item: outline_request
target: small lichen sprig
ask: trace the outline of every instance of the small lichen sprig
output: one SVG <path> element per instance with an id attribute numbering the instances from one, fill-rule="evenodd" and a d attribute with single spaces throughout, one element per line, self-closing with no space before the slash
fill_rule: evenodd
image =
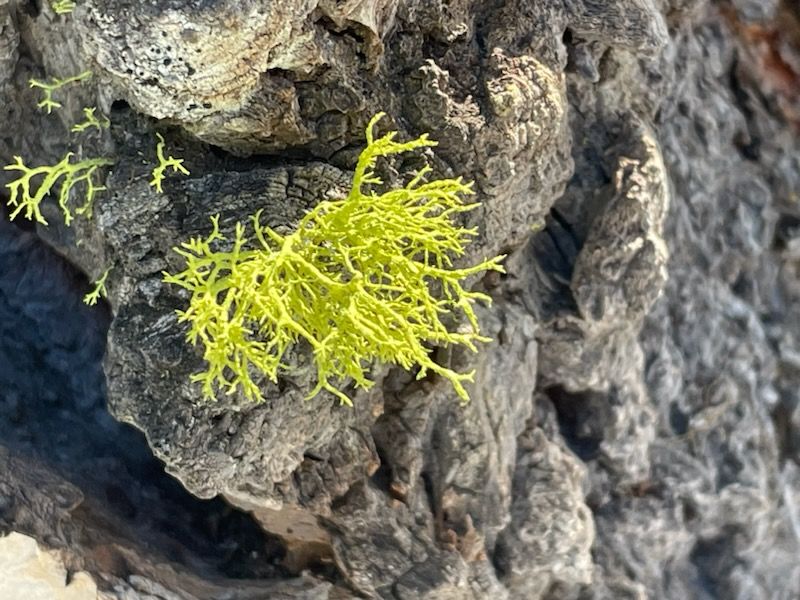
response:
<path id="1" fill-rule="evenodd" d="M 59 15 L 71 13 L 74 9 L 76 5 L 72 0 L 51 0 L 50 4 L 51 8 L 55 14 Z"/>
<path id="2" fill-rule="evenodd" d="M 113 267 L 110 267 L 106 269 L 98 280 L 94 282 L 94 286 L 92 290 L 84 296 L 83 301 L 86 304 L 93 307 L 101 297 L 106 298 L 107 296 L 106 281 L 109 274 Z"/>
<path id="3" fill-rule="evenodd" d="M 166 157 L 164 152 L 165 146 L 165 140 L 161 134 L 156 133 L 156 136 L 159 140 L 156 147 L 156 153 L 158 161 L 158 165 L 152 170 L 152 180 L 149 182 L 151 186 L 154 186 L 159 193 L 163 193 L 162 186 L 162 182 L 165 177 L 164 174 L 167 168 L 171 167 L 174 172 L 179 172 L 185 175 L 191 174 L 183 165 L 184 159 L 179 159 L 172 156 Z"/>
<path id="4" fill-rule="evenodd" d="M 96 193 L 107 188 L 94 182 L 96 171 L 104 166 L 112 165 L 113 161 L 103 158 L 93 158 L 72 162 L 73 153 L 69 152 L 58 164 L 50 166 L 27 167 L 20 156 L 15 156 L 15 162 L 3 168 L 7 171 L 19 171 L 21 176 L 5 185 L 10 191 L 9 205 L 13 209 L 10 215 L 11 221 L 24 211 L 24 217 L 29 220 L 34 220 L 44 225 L 48 224 L 41 211 L 41 203 L 54 189 L 58 187 L 58 203 L 64 216 L 65 223 L 68 227 L 74 218 L 72 209 L 69 204 L 71 190 L 82 181 L 85 185 L 85 195 L 83 203 L 74 209 L 75 214 L 91 217 L 91 210 Z M 42 178 L 37 184 L 35 178 Z"/>
<path id="5" fill-rule="evenodd" d="M 317 382 L 309 398 L 326 389 L 348 406 L 352 400 L 334 384 L 350 379 L 361 389 L 372 386 L 366 372 L 375 360 L 409 369 L 419 366 L 418 379 L 432 371 L 450 381 L 462 402 L 469 398 L 463 382 L 472 380 L 473 372 L 459 373 L 435 362 L 430 355 L 431 346 L 462 346 L 476 352 L 476 342 L 491 341 L 480 334 L 473 302 L 491 302 L 487 295 L 466 290 L 461 283 L 469 276 L 490 270 L 503 272 L 500 256 L 463 268 L 453 268 L 453 262 L 478 231 L 457 226 L 455 218 L 479 205 L 463 203 L 462 197 L 473 194 L 472 185 L 459 179 L 425 181 L 431 169 L 426 166 L 403 187 L 376 193 L 382 182 L 373 172 L 377 159 L 436 145 L 425 136 L 403 143 L 395 141 L 396 131 L 375 140 L 374 128 L 381 114 L 372 119 L 366 131 L 367 144 L 358 161 L 349 194 L 341 200 L 322 200 L 300 220 L 295 231 L 285 236 L 261 224 L 260 211 L 251 218 L 253 238 L 247 238 L 245 225 L 237 223 L 232 240 L 221 234 L 218 216 L 212 218 L 213 229 L 207 237 L 193 238 L 174 249 L 186 262 L 186 269 L 176 274 L 164 273 L 164 280 L 190 291 L 189 308 L 178 312 L 180 321 L 189 323 L 187 341 L 202 345 L 207 368 L 192 378 L 201 383 L 204 397 L 212 400 L 220 390 L 230 394 L 240 390 L 250 401 L 263 399 L 252 374 L 259 371 L 276 382 L 279 372 L 288 369 L 283 360 L 288 349 L 302 341 L 313 351 Z M 452 312 L 466 317 L 470 330 L 453 331 L 445 323 Z"/>
<path id="6" fill-rule="evenodd" d="M 44 97 L 37 105 L 37 107 L 44 109 L 51 115 L 53 108 L 61 108 L 62 104 L 53 99 L 53 93 L 58 90 L 69 84 L 84 81 L 92 76 L 92 72 L 87 70 L 77 75 L 62 79 L 52 78 L 50 83 L 34 79 L 29 79 L 29 87 L 42 89 L 44 93 Z"/>
<path id="7" fill-rule="evenodd" d="M 105 117 L 101 117 L 99 118 L 95 115 L 96 107 L 87 107 L 83 109 L 84 117 L 84 121 L 74 124 L 71 129 L 72 132 L 77 133 L 83 132 L 90 128 L 95 127 L 98 131 L 110 127 L 110 121 Z"/>

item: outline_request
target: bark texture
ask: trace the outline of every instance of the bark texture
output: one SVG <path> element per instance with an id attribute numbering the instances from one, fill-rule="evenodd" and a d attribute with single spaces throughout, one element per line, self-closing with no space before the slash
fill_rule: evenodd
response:
<path id="1" fill-rule="evenodd" d="M 92 278 L 110 266 L 108 315 L 80 306 L 81 281 L 26 233 L 0 222 L 1 314 L 24 315 L 31 336 L 0 324 L 0 351 L 21 357 L 47 347 L 46 377 L 35 367 L 23 386 L 22 367 L 0 372 L 15 396 L 0 391 L 3 415 L 16 415 L 15 427 L 0 426 L 0 524 L 62 552 L 62 564 L 90 575 L 105 598 L 390 598 L 394 599 L 793 598 L 800 595 L 800 148 L 800 12 L 792 0 L 160 0 L 83 0 L 70 15 L 55 16 L 49 6 L 0 0 L 0 154 L 7 163 L 16 153 L 37 164 L 56 162 L 67 149 L 115 160 L 91 219 L 60 228 L 54 205 L 38 235 Z M 481 232 L 464 261 L 508 252 L 507 275 L 473 282 L 495 300 L 478 311 L 483 330 L 495 340 L 475 355 L 436 349 L 437 359 L 461 370 L 476 369 L 470 404 L 461 407 L 448 383 L 377 365 L 373 390 L 358 393 L 350 410 L 328 395 L 302 400 L 314 384 L 310 354 L 301 347 L 289 358 L 296 367 L 277 384 L 262 382 L 267 401 L 254 406 L 233 395 L 207 405 L 188 377 L 203 365 L 174 315 L 187 296 L 161 282 L 161 271 L 181 268 L 171 246 L 209 230 L 209 216 L 218 213 L 225 232 L 260 208 L 270 226 L 287 232 L 316 201 L 346 192 L 367 121 L 382 110 L 406 139 L 426 132 L 440 144 L 428 154 L 437 175 L 472 178 L 481 205 L 465 222 Z M 51 115 L 39 113 L 29 77 L 69 76 L 89 68 L 93 81 L 56 92 L 63 108 Z M 168 177 L 161 195 L 149 186 L 157 131 L 165 135 L 170 153 L 185 158 L 191 177 Z M 155 476 L 141 437 L 107 418 L 99 360 L 107 326 L 104 368 L 109 413 L 142 432 L 151 451 L 196 500 Z M 81 135 L 68 133 L 86 105 L 110 115 L 111 129 Z M 67 424 L 82 434 L 52 441 L 45 431 Z M 65 383 L 49 403 L 40 399 L 56 380 Z M 181 531 L 170 544 L 162 534 L 167 521 Z M 34 418 L 48 407 L 66 420 Z M 104 456 L 106 473 L 86 453 Z M 110 503 L 107 485 L 121 477 Z"/>

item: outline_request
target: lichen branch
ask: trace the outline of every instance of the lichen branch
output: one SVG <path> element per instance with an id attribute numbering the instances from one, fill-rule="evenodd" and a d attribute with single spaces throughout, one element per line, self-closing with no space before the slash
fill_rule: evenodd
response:
<path id="1" fill-rule="evenodd" d="M 164 174 L 167 169 L 171 167 L 174 172 L 179 172 L 185 175 L 191 174 L 183 165 L 184 159 L 179 159 L 172 156 L 166 157 L 164 152 L 165 146 L 165 140 L 161 134 L 156 133 L 158 140 L 156 151 L 158 161 L 158 165 L 152 170 L 152 179 L 149 184 L 155 187 L 158 192 L 162 194 L 162 182 L 165 177 Z"/>
<path id="2" fill-rule="evenodd" d="M 15 156 L 15 162 L 3 168 L 7 171 L 19 171 L 22 175 L 5 185 L 10 191 L 9 205 L 13 209 L 10 215 L 11 221 L 24 211 L 24 217 L 29 220 L 34 220 L 44 225 L 48 224 L 41 211 L 41 203 L 52 191 L 58 188 L 58 203 L 64 216 L 65 223 L 68 227 L 74 218 L 72 209 L 69 204 L 71 190 L 79 183 L 84 182 L 86 191 L 83 203 L 75 209 L 75 214 L 90 216 L 95 194 L 107 188 L 95 184 L 94 178 L 99 167 L 113 165 L 113 161 L 103 158 L 85 159 L 74 163 L 70 162 L 73 155 L 70 151 L 58 164 L 50 166 L 27 167 L 20 156 Z M 37 185 L 37 178 L 41 178 Z"/>
<path id="3" fill-rule="evenodd" d="M 76 5 L 72 0 L 51 0 L 50 4 L 51 8 L 55 14 L 59 15 L 71 13 L 74 9 Z"/>
<path id="4" fill-rule="evenodd" d="M 97 130 L 101 130 L 110 126 L 110 121 L 104 117 L 99 118 L 95 115 L 96 107 L 87 107 L 83 109 L 84 117 L 84 121 L 83 121 L 72 126 L 71 131 L 78 133 L 82 132 L 94 126 Z"/>
<path id="5" fill-rule="evenodd" d="M 50 83 L 34 79 L 29 79 L 29 87 L 42 89 L 44 94 L 43 98 L 37 105 L 37 107 L 45 109 L 49 115 L 53 108 L 59 108 L 63 105 L 52 98 L 54 92 L 69 84 L 79 82 L 87 79 L 92 76 L 92 72 L 87 70 L 77 75 L 63 79 L 52 78 Z"/>
<path id="6" fill-rule="evenodd" d="M 95 282 L 92 290 L 84 296 L 83 301 L 87 305 L 92 306 L 96 304 L 101 297 L 106 298 L 107 296 L 106 281 L 109 274 L 113 267 L 108 267 L 103 273 L 99 279 Z"/>

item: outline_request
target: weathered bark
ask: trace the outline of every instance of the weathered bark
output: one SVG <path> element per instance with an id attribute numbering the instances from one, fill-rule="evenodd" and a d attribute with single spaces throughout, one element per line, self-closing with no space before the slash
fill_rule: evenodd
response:
<path id="1" fill-rule="evenodd" d="M 135 526 L 117 511 L 94 521 L 85 507 L 104 508 L 94 480 L 36 466 L 19 431 L 0 440 L 23 456 L 3 459 L 3 497 L 28 501 L 27 517 L 3 516 L 3 525 L 62 551 L 67 568 L 89 572 L 107 598 L 339 598 L 357 595 L 387 598 L 789 598 L 800 594 L 800 507 L 800 268 L 800 14 L 791 2 L 748 0 L 350 0 L 169 0 L 148 3 L 85 0 L 68 16 L 0 0 L 0 76 L 6 133 L 0 140 L 4 160 L 16 153 L 35 163 L 54 162 L 69 148 L 115 159 L 91 220 L 59 228 L 56 210 L 39 235 L 91 276 L 113 265 L 109 281 L 110 323 L 104 365 L 111 415 L 140 429 L 167 471 L 198 498 L 220 497 L 251 516 L 265 534 L 264 572 L 248 564 L 245 582 L 233 583 L 224 568 L 183 548 L 183 561 L 146 545 L 159 537 L 147 529 L 114 540 L 115 529 Z M 331 395 L 302 400 L 314 384 L 309 352 L 299 347 L 290 359 L 295 368 L 276 385 L 263 380 L 266 402 L 255 406 L 234 395 L 208 405 L 188 378 L 203 363 L 174 316 L 187 297 L 161 281 L 161 272 L 181 266 L 171 247 L 209 229 L 209 215 L 219 214 L 225 231 L 260 208 L 270 226 L 287 230 L 320 199 L 345 193 L 367 120 L 380 110 L 406 138 L 426 132 L 440 144 L 428 154 L 437 175 L 474 179 L 480 207 L 464 223 L 480 230 L 464 262 L 506 252 L 508 275 L 472 282 L 495 300 L 478 311 L 482 327 L 494 340 L 474 355 L 437 349 L 436 358 L 458 369 L 477 369 L 469 405 L 461 406 L 447 383 L 376 364 L 373 390 L 355 394 L 354 408 L 341 407 Z M 37 112 L 28 77 L 69 76 L 89 67 L 94 82 L 60 92 L 63 109 L 50 116 Z M 167 178 L 162 196 L 149 187 L 156 131 L 165 133 L 171 153 L 184 158 L 192 176 Z M 80 138 L 67 133 L 86 105 L 110 115 L 111 129 Z M 27 479 L 26 468 L 70 489 L 68 505 Z M 98 537 L 125 559 L 125 570 L 95 559 Z M 59 284 L 63 294 L 77 304 L 76 285 Z M 89 539 L 68 532 L 84 527 L 98 532 Z M 49 322 L 31 308 L 34 323 Z M 66 357 L 60 372 L 76 368 Z"/>

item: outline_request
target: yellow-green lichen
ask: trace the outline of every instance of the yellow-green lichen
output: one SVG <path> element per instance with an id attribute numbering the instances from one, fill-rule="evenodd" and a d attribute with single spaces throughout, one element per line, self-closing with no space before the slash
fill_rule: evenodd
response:
<path id="1" fill-rule="evenodd" d="M 74 9 L 76 5 L 72 0 L 51 0 L 50 5 L 54 13 L 59 15 L 71 13 Z"/>
<path id="2" fill-rule="evenodd" d="M 425 181 L 431 169 L 424 167 L 404 187 L 377 192 L 383 184 L 373 171 L 377 159 L 437 145 L 426 136 L 404 143 L 395 141 L 396 131 L 375 140 L 373 130 L 381 115 L 376 115 L 367 128 L 367 146 L 359 157 L 349 194 L 343 199 L 321 201 L 301 219 L 294 232 L 284 236 L 261 223 L 260 212 L 251 218 L 252 236 L 246 236 L 246 226 L 237 223 L 232 240 L 221 234 L 218 216 L 212 218 L 213 230 L 206 238 L 194 238 L 174 250 L 187 262 L 184 270 L 176 274 L 164 274 L 164 280 L 190 291 L 189 308 L 178 313 L 180 321 L 189 323 L 188 341 L 202 345 L 207 369 L 192 378 L 201 383 L 204 396 L 212 400 L 218 391 L 241 392 L 251 400 L 263 399 L 253 374 L 260 372 L 276 382 L 287 349 L 302 341 L 313 351 L 317 383 L 309 398 L 326 389 L 348 405 L 351 399 L 337 387 L 349 378 L 361 389 L 373 385 L 366 374 L 373 361 L 396 364 L 408 370 L 418 366 L 420 379 L 430 371 L 448 379 L 463 402 L 469 399 L 463 383 L 472 379 L 473 373 L 459 373 L 435 362 L 430 355 L 431 346 L 454 345 L 476 350 L 475 342 L 490 341 L 481 335 L 472 303 L 490 300 L 486 295 L 463 289 L 464 278 L 489 270 L 502 271 L 501 256 L 464 268 L 453 268 L 452 259 L 464 254 L 464 248 L 478 232 L 456 225 L 456 217 L 477 207 L 461 200 L 472 193 L 472 185 L 459 179 Z M 465 316 L 470 329 L 454 331 L 445 324 L 452 312 Z"/>
<path id="3" fill-rule="evenodd" d="M 85 71 L 77 75 L 62 79 L 52 78 L 50 83 L 34 79 L 29 79 L 29 87 L 43 90 L 44 96 L 42 100 L 37 105 L 37 107 L 44 109 L 50 114 L 53 108 L 59 108 L 63 105 L 52 98 L 54 92 L 69 84 L 83 81 L 91 77 L 92 71 Z"/>
<path id="4" fill-rule="evenodd" d="M 167 168 L 171 167 L 174 172 L 179 172 L 185 175 L 191 174 L 183 165 L 184 159 L 179 159 L 172 156 L 166 157 L 164 153 L 165 141 L 162 135 L 156 132 L 157 139 L 159 140 L 156 147 L 156 152 L 158 163 L 152 172 L 152 179 L 149 184 L 155 187 L 158 192 L 162 194 L 162 182 L 164 178 L 164 174 Z"/>
<path id="5" fill-rule="evenodd" d="M 98 130 L 101 130 L 110 126 L 110 122 L 107 118 L 103 117 L 98 118 L 95 114 L 96 108 L 94 107 L 87 107 L 83 109 L 84 117 L 83 121 L 72 126 L 71 131 L 75 133 L 80 133 L 90 128 L 94 127 Z"/>
<path id="6" fill-rule="evenodd" d="M 50 166 L 27 167 L 20 156 L 15 156 L 15 162 L 3 168 L 7 171 L 17 171 L 21 173 L 19 177 L 5 185 L 11 191 L 8 204 L 12 209 L 10 216 L 12 220 L 24 211 L 24 217 L 30 220 L 34 220 L 44 225 L 48 224 L 41 211 L 41 202 L 58 187 L 58 203 L 64 216 L 65 224 L 69 227 L 74 217 L 69 203 L 71 190 L 78 184 L 84 182 L 86 190 L 83 203 L 74 209 L 75 214 L 90 217 L 93 202 L 96 192 L 107 189 L 103 186 L 96 185 L 94 181 L 95 174 L 99 168 L 113 164 L 113 161 L 103 158 L 95 158 L 72 162 L 73 153 L 69 152 L 58 164 Z"/>
<path id="7" fill-rule="evenodd" d="M 92 290 L 84 296 L 83 301 L 87 305 L 92 306 L 96 304 L 101 297 L 106 298 L 107 296 L 106 281 L 109 274 L 113 267 L 110 267 L 105 270 L 99 279 L 95 282 Z"/>

